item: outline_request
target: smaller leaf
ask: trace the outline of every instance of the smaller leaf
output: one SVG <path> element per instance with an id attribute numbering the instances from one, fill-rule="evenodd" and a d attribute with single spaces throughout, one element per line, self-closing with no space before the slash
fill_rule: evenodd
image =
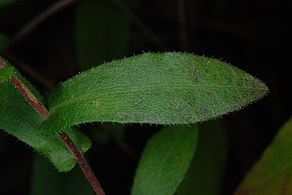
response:
<path id="1" fill-rule="evenodd" d="M 199 132 L 200 136 L 197 147 L 196 152 L 186 176 L 176 192 L 176 195 L 191 195 L 195 194 L 202 195 L 217 195 L 221 194 L 221 187 L 223 180 L 227 150 L 227 146 L 226 142 L 227 137 L 222 123 L 218 121 L 212 121 L 203 124 L 199 126 Z"/>
<path id="2" fill-rule="evenodd" d="M 75 164 L 75 160 L 65 145 L 58 136 L 59 135 L 47 136 L 40 133 L 40 123 L 44 120 L 34 109 L 19 92 L 12 83 L 9 78 L 14 74 L 23 81 L 26 87 L 28 87 L 39 100 L 43 99 L 36 89 L 33 88 L 29 82 L 25 79 L 7 62 L 5 62 L 7 66 L 1 67 L 0 72 L 0 129 L 15 137 L 28 145 L 38 152 L 46 156 L 55 166 L 60 171 L 65 172 L 71 170 Z M 89 139 L 83 134 L 75 129 L 70 130 L 65 130 L 66 132 L 73 141 L 83 152 L 87 151 L 91 143 Z"/>
<path id="3" fill-rule="evenodd" d="M 292 118 L 286 122 L 274 139 L 270 146 L 266 149 L 261 158 L 255 165 L 247 175 L 241 184 L 236 191 L 234 195 L 265 195 L 292 194 Z"/>
<path id="4" fill-rule="evenodd" d="M 194 153 L 195 152 L 198 138 L 198 132 L 197 127 L 193 126 L 190 127 L 180 126 L 168 127 L 163 129 L 156 134 L 148 141 L 141 158 L 137 169 L 132 190 L 132 195 L 172 195 L 176 190 L 183 179 Z"/>

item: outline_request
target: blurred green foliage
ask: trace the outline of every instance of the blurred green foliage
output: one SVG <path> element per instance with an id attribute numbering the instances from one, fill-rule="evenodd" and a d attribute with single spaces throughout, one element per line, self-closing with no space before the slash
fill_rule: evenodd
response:
<path id="1" fill-rule="evenodd" d="M 228 149 L 226 129 L 224 127 L 222 121 L 218 120 L 216 121 L 211 121 L 207 123 L 201 124 L 198 126 L 199 132 L 199 138 L 197 146 L 196 152 L 192 160 L 189 168 L 187 172 L 183 181 L 177 190 L 175 195 L 190 195 L 194 194 L 205 195 L 218 195 L 222 193 L 222 185 L 224 181 L 225 169 L 226 169 L 227 153 Z"/>
<path id="2" fill-rule="evenodd" d="M 81 69 L 84 69 L 101 64 L 102 62 L 111 60 L 115 58 L 120 58 L 126 55 L 129 47 L 129 21 L 127 17 L 116 8 L 112 6 L 109 2 L 105 1 L 99 1 L 85 0 L 80 3 L 76 11 L 75 31 L 75 40 L 78 59 L 79 65 Z"/>
<path id="3" fill-rule="evenodd" d="M 48 94 L 46 80 L 39 80 L 38 75 L 46 78 L 54 83 L 58 83 L 65 80 L 79 71 L 122 56 L 127 56 L 144 51 L 163 51 L 162 46 L 168 50 L 181 50 L 179 35 L 183 30 L 183 24 L 178 18 L 178 1 L 162 2 L 153 0 L 145 1 L 137 0 L 133 1 L 107 0 L 93 1 L 87 0 L 79 1 L 59 11 L 45 20 L 28 34 L 9 48 L 5 48 L 15 34 L 33 18 L 58 1 L 50 1 L 28 0 L 23 1 L 1 0 L 0 5 L 0 54 L 10 59 L 37 87 L 44 94 Z M 289 91 L 291 80 L 290 55 L 288 41 L 291 37 L 289 9 L 287 2 L 273 1 L 268 2 L 263 0 L 249 1 L 216 0 L 204 1 L 185 1 L 185 29 L 188 43 L 187 51 L 222 59 L 232 63 L 266 81 L 271 91 L 270 95 L 262 101 L 238 113 L 223 118 L 229 139 L 229 146 L 227 164 L 222 190 L 224 195 L 233 193 L 233 190 L 259 156 L 265 146 L 269 144 L 277 129 L 291 116 L 291 95 Z M 92 166 L 102 178 L 102 184 L 108 194 L 129 194 L 137 162 L 128 159 L 111 141 L 108 136 L 97 128 L 91 131 L 98 134 L 106 135 L 104 145 L 94 143 L 88 155 L 94 162 Z M 30 183 L 36 177 L 31 175 L 32 157 L 32 151 L 23 146 L 21 142 L 17 141 L 0 130 L 0 194 L 30 194 Z M 206 177 L 210 172 L 204 171 L 208 166 L 212 170 L 215 164 L 207 164 L 214 161 L 221 162 L 219 153 L 199 170 L 194 164 L 199 164 L 194 159 L 185 181 L 179 187 L 193 194 L 189 187 L 216 194 L 220 189 L 222 167 L 217 169 L 214 178 Z M 122 139 L 138 157 L 146 141 L 155 132 L 162 128 L 158 126 L 142 126 L 128 125 L 124 127 Z M 203 162 L 210 158 L 206 153 L 202 154 L 202 141 L 199 141 L 197 156 L 201 156 Z M 192 180 L 197 181 L 192 173 L 205 175 L 195 185 Z M 211 149 L 216 144 L 220 150 L 220 143 L 207 143 Z M 274 154 L 273 163 L 278 164 L 278 154 Z M 93 28 L 98 42 L 87 28 Z M 212 140 L 212 135 L 206 136 L 200 131 L 202 140 L 207 137 Z M 112 14 L 116 19 L 104 12 L 101 8 Z M 90 135 L 93 140 L 101 135 Z M 211 184 L 214 188 L 201 189 Z M 82 182 L 83 176 L 79 174 L 78 179 Z M 35 70 L 39 75 L 34 74 L 29 69 Z M 112 22 L 112 26 L 102 21 Z M 60 183 L 59 173 L 56 180 Z M 270 159 L 265 162 L 270 166 Z M 80 52 L 78 44 L 83 48 Z M 89 52 L 80 54 L 83 50 Z M 281 155 L 285 160 L 287 155 Z M 44 173 L 42 181 L 46 180 Z M 107 39 L 110 44 L 105 45 Z M 37 165 L 33 164 L 33 171 Z M 51 171 L 48 175 L 48 182 L 50 177 Z M 112 32 L 122 33 L 116 35 Z M 286 151 L 282 149 L 279 154 Z M 274 165 L 272 169 L 277 170 Z M 52 186 L 56 186 L 53 181 Z"/>

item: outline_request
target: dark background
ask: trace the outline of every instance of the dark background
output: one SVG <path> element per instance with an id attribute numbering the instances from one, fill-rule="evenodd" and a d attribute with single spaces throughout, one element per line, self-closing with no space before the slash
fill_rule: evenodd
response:
<path id="1" fill-rule="evenodd" d="M 235 188 L 272 139 L 278 130 L 291 116 L 291 62 L 290 58 L 291 48 L 290 40 L 291 32 L 291 20 L 289 16 L 291 6 L 288 1 L 260 0 L 185 0 L 184 20 L 180 22 L 178 12 L 178 1 L 171 0 L 146 0 L 130 0 L 127 5 L 131 10 L 148 28 L 162 45 L 157 45 L 147 38 L 135 24 L 131 23 L 129 30 L 129 48 L 126 55 L 138 54 L 144 51 L 185 51 L 220 59 L 228 62 L 263 80 L 270 89 L 270 94 L 265 98 L 239 112 L 223 117 L 229 138 L 229 149 L 226 176 L 223 188 L 223 194 L 231 194 Z M 1 50 L 1 55 L 8 57 L 26 77 L 33 82 L 45 96 L 51 90 L 46 86 L 53 86 L 61 81 L 65 80 L 79 71 L 74 43 L 74 32 L 75 12 L 79 2 L 75 2 L 46 19 L 39 26 L 16 42 L 9 48 Z M 110 141 L 106 144 L 93 143 L 93 148 L 88 151 L 88 157 L 91 161 L 93 170 L 97 173 L 99 178 L 108 194 L 127 194 L 130 189 L 137 161 L 132 159 L 115 141 Z M 11 194 L 29 194 L 30 189 L 31 165 L 34 154 L 32 150 L 14 138 L 0 131 L 0 193 Z M 18 30 L 34 17 L 57 1 L 33 0 L 21 0 L 17 2 L 0 8 L 0 32 L 5 34 L 12 39 Z M 132 125 L 127 126 L 123 143 L 130 147 L 138 158 L 146 141 L 159 127 L 153 127 Z M 36 77 L 27 67 L 33 70 L 49 82 L 45 84 Z M 26 68 L 18 64 L 26 64 Z"/>

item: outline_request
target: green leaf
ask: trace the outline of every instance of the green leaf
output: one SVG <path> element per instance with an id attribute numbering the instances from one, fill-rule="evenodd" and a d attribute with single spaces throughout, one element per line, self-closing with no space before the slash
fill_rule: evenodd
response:
<path id="1" fill-rule="evenodd" d="M 175 194 L 178 195 L 191 195 L 195 194 L 202 195 L 217 195 L 221 194 L 221 188 L 223 180 L 224 174 L 227 151 L 226 134 L 223 127 L 223 124 L 217 121 L 205 123 L 199 126 L 199 135 L 200 135 L 195 155 L 192 161 L 189 169 L 183 181 L 177 190 Z"/>
<path id="2" fill-rule="evenodd" d="M 84 69 L 96 64 L 97 63 L 101 63 L 105 61 L 111 60 L 117 57 L 121 57 L 125 55 L 128 49 L 129 25 L 129 21 L 126 16 L 109 3 L 105 1 L 99 1 L 85 0 L 80 2 L 78 6 L 76 15 L 75 38 L 76 46 L 80 68 Z"/>
<path id="3" fill-rule="evenodd" d="M 259 80 L 244 72 L 228 64 L 215 59 L 208 58 L 185 53 L 166 52 L 168 53 L 148 53 L 107 63 L 84 72 L 63 83 L 49 97 L 50 116 L 42 125 L 42 131 L 49 134 L 53 134 L 74 125 L 93 121 L 104 122 L 133 123 L 168 124 L 186 124 L 199 122 L 218 117 L 229 112 L 237 110 L 258 99 L 264 96 L 268 91 L 267 87 Z"/>
<path id="4" fill-rule="evenodd" d="M 277 135 L 275 136 L 274 140 L 271 144 L 265 151 L 260 159 L 251 170 L 247 175 L 235 193 L 237 195 L 261 195 L 292 194 L 292 118 L 286 122 Z"/>
<path id="5" fill-rule="evenodd" d="M 129 20 L 118 8 L 107 1 L 100 1 L 84 0 L 79 2 L 76 12 L 75 35 L 75 44 L 78 58 L 79 66 L 81 70 L 87 69 L 92 66 L 102 62 L 111 60 L 115 58 L 119 58 L 126 55 L 128 50 L 129 26 Z M 120 134 L 124 132 L 124 129 L 118 128 L 116 124 L 108 123 L 99 125 L 99 128 L 95 125 L 91 127 L 92 133 L 97 143 L 106 144 L 112 136 L 116 141 L 123 139 Z"/>
<path id="6" fill-rule="evenodd" d="M 132 190 L 132 195 L 172 195 L 176 190 L 183 179 L 194 153 L 195 153 L 198 137 L 198 129 L 194 126 L 191 127 L 178 126 L 174 127 L 168 127 L 163 129 L 153 136 L 148 142 L 144 150 L 137 169 Z"/>
<path id="7" fill-rule="evenodd" d="M 73 157 L 66 147 L 57 135 L 52 136 L 48 137 L 41 134 L 40 129 L 40 125 L 43 120 L 39 114 L 33 109 L 25 99 L 17 90 L 13 85 L 9 79 L 5 81 L 0 82 L 0 128 L 9 134 L 14 136 L 45 156 L 52 162 L 59 171 L 68 171 L 74 167 L 75 161 Z M 90 140 L 77 130 L 69 130 L 71 131 L 66 131 L 67 133 L 79 147 L 82 151 L 86 151 L 90 146 Z M 3 69 L 11 69 L 10 65 L 0 69 L 0 77 L 10 77 L 12 74 L 2 74 Z M 21 80 L 34 92 L 37 91 L 31 87 L 26 80 L 22 78 Z M 21 78 L 18 72 L 15 74 Z M 37 92 L 35 96 L 40 96 Z"/>
<path id="8" fill-rule="evenodd" d="M 0 70 L 0 83 L 6 81 L 11 78 L 14 73 L 15 75 L 15 71 L 13 67 L 11 66 L 3 66 L 5 67 L 1 67 Z"/>
<path id="9" fill-rule="evenodd" d="M 31 195 L 71 195 L 88 195 L 93 194 L 91 187 L 84 176 L 78 166 L 68 173 L 58 173 L 50 163 L 44 158 L 38 155 L 39 156 L 35 156 L 33 167 L 32 181 L 31 186 Z"/>

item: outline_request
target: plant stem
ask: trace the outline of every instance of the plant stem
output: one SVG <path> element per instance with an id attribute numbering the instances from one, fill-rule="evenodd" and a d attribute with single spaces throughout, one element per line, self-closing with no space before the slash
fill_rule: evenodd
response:
<path id="1" fill-rule="evenodd" d="M 92 186 L 92 187 L 98 195 L 103 195 L 105 194 L 100 184 L 89 166 L 87 162 L 82 154 L 73 142 L 69 137 L 64 131 L 63 131 L 59 133 L 60 138 L 66 143 L 66 145 L 70 150 L 77 161 L 84 174 L 85 175 Z"/>
<path id="2" fill-rule="evenodd" d="M 100 184 L 87 162 L 82 153 L 70 138 L 63 130 L 59 135 L 70 151 L 79 165 L 81 169 L 97 195 L 105 195 L 105 194 Z M 11 81 L 13 84 L 17 89 L 25 98 L 34 109 L 39 113 L 41 117 L 45 119 L 49 116 L 49 113 L 46 107 L 40 102 L 38 100 L 32 93 L 16 75 L 11 76 Z M 0 56 L 0 68 L 4 67 L 6 65 L 3 59 Z"/>
<path id="3" fill-rule="evenodd" d="M 25 98 L 36 111 L 40 114 L 42 118 L 47 118 L 49 114 L 47 109 L 45 108 L 43 104 L 40 103 L 37 99 L 32 93 L 24 84 L 16 75 L 14 75 L 11 77 L 11 81 L 13 84 L 18 90 Z"/>
<path id="4" fill-rule="evenodd" d="M 0 51 L 1 55 L 2 55 L 11 62 L 11 61 L 18 66 L 15 66 L 23 72 L 27 74 L 34 79 L 39 82 L 47 88 L 52 90 L 55 85 L 54 81 L 51 80 L 47 78 L 40 74 L 36 71 L 30 67 L 28 66 L 17 58 L 7 50 L 5 49 L 7 48 L 0 48 Z"/>

